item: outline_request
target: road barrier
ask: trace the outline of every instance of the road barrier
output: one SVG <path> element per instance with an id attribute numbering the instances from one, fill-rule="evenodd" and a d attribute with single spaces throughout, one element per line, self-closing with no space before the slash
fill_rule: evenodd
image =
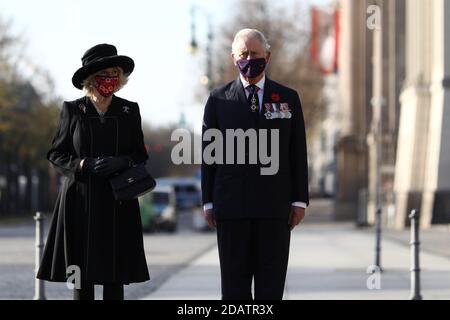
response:
<path id="1" fill-rule="evenodd" d="M 411 223 L 411 239 L 410 243 L 411 249 L 411 300 L 422 300 L 421 292 L 420 279 L 420 268 L 419 257 L 420 251 L 419 228 L 419 219 L 420 215 L 417 210 L 412 210 L 409 216 Z"/>
<path id="2" fill-rule="evenodd" d="M 46 300 L 45 293 L 45 288 L 44 281 L 36 278 L 39 269 L 42 257 L 43 247 L 44 249 L 44 243 L 43 239 L 44 235 L 44 222 L 45 218 L 40 212 L 36 212 L 34 219 L 36 221 L 35 244 L 36 248 L 35 257 L 35 291 L 34 300 Z"/>

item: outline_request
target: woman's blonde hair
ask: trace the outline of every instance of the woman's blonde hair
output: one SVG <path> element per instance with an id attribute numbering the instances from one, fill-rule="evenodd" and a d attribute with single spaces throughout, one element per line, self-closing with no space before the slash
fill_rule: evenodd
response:
<path id="1" fill-rule="evenodd" d="M 82 83 L 83 90 L 87 96 L 91 96 L 93 93 L 95 89 L 95 77 L 100 74 L 104 70 L 100 70 L 86 78 Z M 118 72 L 119 80 L 119 84 L 115 92 L 119 91 L 121 89 L 127 84 L 128 80 L 128 75 L 125 75 L 122 68 L 120 67 L 114 67 L 114 69 Z"/>

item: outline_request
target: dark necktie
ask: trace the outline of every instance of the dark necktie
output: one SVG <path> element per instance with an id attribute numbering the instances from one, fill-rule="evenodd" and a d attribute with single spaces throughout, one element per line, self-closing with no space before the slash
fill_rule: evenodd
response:
<path id="1" fill-rule="evenodd" d="M 245 89 L 247 89 L 250 94 L 249 93 L 248 99 L 248 103 L 250 107 L 251 112 L 254 113 L 258 114 L 259 108 L 259 101 L 258 94 L 259 88 L 255 85 L 250 85 Z"/>

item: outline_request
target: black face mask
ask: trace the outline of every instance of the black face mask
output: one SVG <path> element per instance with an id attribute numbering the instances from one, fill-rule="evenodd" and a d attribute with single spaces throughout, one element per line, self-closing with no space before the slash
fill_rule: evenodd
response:
<path id="1" fill-rule="evenodd" d="M 261 74 L 265 69 L 266 65 L 266 59 L 264 58 L 258 58 L 256 59 L 251 59 L 249 60 L 245 59 L 241 59 L 236 61 L 238 69 L 243 76 L 249 78 L 255 78 Z"/>

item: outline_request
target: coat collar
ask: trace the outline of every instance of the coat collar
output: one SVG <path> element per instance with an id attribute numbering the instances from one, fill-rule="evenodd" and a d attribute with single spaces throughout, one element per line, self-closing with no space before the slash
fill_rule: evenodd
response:
<path id="1" fill-rule="evenodd" d="M 232 83 L 228 91 L 225 92 L 226 98 L 232 100 L 236 100 L 244 104 L 247 104 L 247 100 L 244 87 L 241 80 L 239 76 L 238 76 L 236 80 L 232 82 Z M 270 97 L 270 96 L 272 88 L 272 82 L 266 75 L 265 78 L 264 89 L 263 100 L 263 104 L 270 101 L 268 101 Z"/>
<path id="2" fill-rule="evenodd" d="M 226 98 L 230 100 L 236 100 L 244 104 L 248 103 L 247 102 L 246 96 L 245 94 L 243 85 L 239 77 L 234 81 L 233 81 L 228 91 L 225 92 Z"/>
<path id="3" fill-rule="evenodd" d="M 94 105 L 91 100 L 88 96 L 84 96 L 84 103 L 86 107 L 86 115 L 93 116 L 99 116 L 99 115 Z M 117 97 L 113 94 L 111 103 L 107 111 L 104 115 L 105 116 L 109 116 L 117 114 L 117 109 L 118 101 Z"/>
<path id="4" fill-rule="evenodd" d="M 266 77 L 265 73 L 258 83 L 255 84 L 258 88 L 263 90 L 264 92 L 264 88 Z M 242 75 L 239 76 L 244 88 L 244 89 L 251 84 L 247 81 L 246 81 Z"/>
<path id="5" fill-rule="evenodd" d="M 272 82 L 271 80 L 267 78 L 267 75 L 265 81 L 264 85 L 263 100 L 263 106 L 262 106 L 264 109 L 264 103 L 271 102 L 269 101 L 272 89 Z"/>

